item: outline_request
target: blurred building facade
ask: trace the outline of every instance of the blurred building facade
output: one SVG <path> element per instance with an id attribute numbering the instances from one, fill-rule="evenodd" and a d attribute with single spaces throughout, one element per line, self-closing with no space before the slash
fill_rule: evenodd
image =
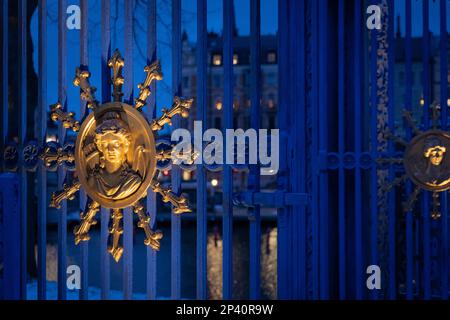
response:
<path id="1" fill-rule="evenodd" d="M 234 129 L 240 128 L 245 130 L 250 128 L 251 85 L 250 80 L 251 71 L 250 60 L 250 36 L 239 36 L 235 31 L 233 42 L 233 70 L 234 78 L 233 125 Z M 277 118 L 278 98 L 278 76 L 277 35 L 261 35 L 261 99 L 260 104 L 261 112 L 260 129 L 273 129 L 278 128 Z M 208 123 L 203 125 L 204 129 L 211 128 L 222 129 L 223 123 L 223 47 L 222 37 L 215 33 L 209 33 L 207 59 L 208 63 L 207 94 L 207 107 Z M 197 97 L 197 77 L 196 44 L 189 41 L 186 32 L 183 36 L 182 92 L 184 96 Z M 247 188 L 247 171 L 240 171 L 234 170 L 234 190 Z M 183 126 L 193 132 L 193 122 L 197 115 L 197 109 L 194 101 L 190 119 L 183 119 Z M 275 187 L 276 176 L 261 176 L 261 188 L 270 188 Z M 213 181 L 220 189 L 221 183 L 221 172 L 208 174 L 209 182 Z M 195 172 L 185 176 L 186 180 L 194 179 Z"/>

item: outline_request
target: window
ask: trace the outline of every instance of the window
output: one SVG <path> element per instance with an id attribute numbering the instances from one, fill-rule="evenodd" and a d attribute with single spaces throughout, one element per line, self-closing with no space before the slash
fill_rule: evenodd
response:
<path id="1" fill-rule="evenodd" d="M 187 76 L 183 76 L 183 88 L 187 88 L 189 85 L 189 77 Z"/>
<path id="2" fill-rule="evenodd" d="M 277 79 L 277 78 L 274 72 L 271 72 L 267 73 L 265 77 L 266 78 L 265 80 L 267 81 L 265 81 L 267 85 L 276 85 Z"/>
<path id="3" fill-rule="evenodd" d="M 273 115 L 269 115 L 268 120 L 269 124 L 268 122 L 268 129 L 275 129 L 275 124 L 276 126 L 275 120 L 275 116 Z"/>
<path id="4" fill-rule="evenodd" d="M 237 65 L 239 61 L 238 59 L 238 55 L 237 54 L 233 54 L 233 65 Z"/>
<path id="5" fill-rule="evenodd" d="M 219 54 L 214 54 L 213 57 L 212 61 L 213 65 L 218 66 L 220 66 L 222 63 L 222 56 Z"/>
<path id="6" fill-rule="evenodd" d="M 275 63 L 276 61 L 276 53 L 274 52 L 269 52 L 267 55 L 267 62 L 270 63 Z"/>
<path id="7" fill-rule="evenodd" d="M 214 75 L 213 76 L 213 87 L 217 88 L 221 88 L 222 86 L 222 76 L 218 74 Z"/>
<path id="8" fill-rule="evenodd" d="M 219 117 L 215 117 L 214 120 L 214 128 L 217 129 L 221 129 L 221 118 Z"/>
<path id="9" fill-rule="evenodd" d="M 401 71 L 398 74 L 399 84 L 402 86 L 404 86 L 405 82 L 405 72 Z"/>

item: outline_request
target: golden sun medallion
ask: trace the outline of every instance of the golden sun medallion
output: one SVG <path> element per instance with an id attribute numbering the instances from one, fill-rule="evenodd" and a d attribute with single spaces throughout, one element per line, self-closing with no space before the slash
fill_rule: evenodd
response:
<path id="1" fill-rule="evenodd" d="M 408 141 L 402 136 L 396 134 L 388 130 L 386 134 L 388 138 L 404 149 L 403 154 L 401 158 L 379 158 L 378 163 L 384 165 L 399 164 L 403 164 L 404 170 L 402 174 L 386 184 L 382 187 L 384 191 L 388 192 L 397 186 L 404 185 L 408 178 L 414 185 L 414 189 L 403 204 L 403 211 L 408 213 L 412 211 L 422 191 L 431 192 L 431 210 L 430 214 L 433 219 L 439 219 L 441 215 L 440 210 L 440 194 L 446 191 L 450 190 L 450 135 L 448 132 L 438 128 L 438 124 L 440 117 L 440 106 L 436 104 L 430 105 L 430 109 L 432 126 L 423 131 L 417 126 L 411 111 L 404 110 L 403 117 L 411 132 L 411 139 Z"/>
<path id="2" fill-rule="evenodd" d="M 146 237 L 144 244 L 156 250 L 160 249 L 161 232 L 152 230 L 150 226 L 150 216 L 145 212 L 140 200 L 145 197 L 149 188 L 162 195 L 162 200 L 172 205 L 174 214 L 191 212 L 186 198 L 172 193 L 171 189 L 163 187 L 157 179 L 156 161 L 171 159 L 171 150 L 156 152 L 155 134 L 167 124 L 171 124 L 171 118 L 177 115 L 188 117 L 193 100 L 174 96 L 172 108 L 162 110 L 162 117 L 149 122 L 141 111 L 151 93 L 150 86 L 154 80 L 162 80 L 162 72 L 158 61 L 144 68 L 146 75 L 144 82 L 138 85 L 140 91 L 133 107 L 121 101 L 123 94 L 121 90 L 124 80 L 121 73 L 125 62 L 117 49 L 107 64 L 112 70 L 113 102 L 101 104 L 95 99 L 95 88 L 89 84 L 90 72 L 77 68 L 73 83 L 81 89 L 81 98 L 87 102 L 87 107 L 92 110 L 81 123 L 75 120 L 73 112 L 64 112 L 60 102 L 51 106 L 51 120 L 60 121 L 64 128 L 78 132 L 74 151 L 57 149 L 47 146 L 40 155 L 46 166 L 60 165 L 62 162 L 75 163 L 76 178 L 71 185 L 64 185 L 63 190 L 52 194 L 50 206 L 58 209 L 63 200 L 72 200 L 80 188 L 84 189 L 88 197 L 85 212 L 81 214 L 81 222 L 74 230 L 76 244 L 90 239 L 89 234 L 90 227 L 96 224 L 95 217 L 101 207 L 111 209 L 110 245 L 107 249 L 116 261 L 120 260 L 123 250 L 120 240 L 123 231 L 122 227 L 123 209 L 131 206 L 139 221 L 138 226 L 144 230 Z M 192 163 L 195 159 L 184 159 Z"/>

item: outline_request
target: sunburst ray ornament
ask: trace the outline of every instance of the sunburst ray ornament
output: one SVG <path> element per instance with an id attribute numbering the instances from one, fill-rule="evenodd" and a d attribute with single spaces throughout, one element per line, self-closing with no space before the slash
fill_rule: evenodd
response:
<path id="1" fill-rule="evenodd" d="M 150 122 L 145 117 L 141 111 L 151 93 L 150 86 L 153 81 L 161 80 L 163 76 L 158 61 L 144 68 L 146 76 L 143 82 L 138 85 L 139 93 L 133 106 L 122 102 L 122 87 L 125 80 L 121 75 L 125 62 L 117 49 L 107 63 L 112 70 L 113 102 L 101 104 L 95 98 L 95 87 L 91 86 L 89 81 L 90 75 L 88 71 L 77 68 L 73 84 L 79 87 L 81 98 L 86 101 L 88 108 L 92 110 L 82 121 L 76 121 L 72 112 L 65 112 L 60 102 L 51 106 L 51 120 L 60 122 L 64 128 L 78 132 L 74 152 L 52 147 L 44 147 L 40 157 L 46 166 L 60 165 L 64 162 L 75 162 L 77 177 L 71 185 L 64 185 L 63 190 L 53 193 L 51 198 L 50 207 L 60 208 L 61 202 L 65 200 L 73 200 L 80 187 L 84 189 L 88 197 L 85 211 L 80 214 L 81 223 L 74 228 L 75 244 L 89 240 L 89 230 L 96 222 L 95 217 L 102 206 L 111 209 L 110 245 L 108 250 L 115 260 L 119 261 L 123 252 L 121 243 L 123 208 L 133 207 L 132 212 L 138 216 L 138 227 L 142 228 L 146 236 L 144 244 L 156 250 L 160 250 L 161 231 L 151 229 L 150 216 L 145 212 L 140 200 L 145 197 L 149 188 L 162 196 L 162 201 L 172 204 L 174 215 L 191 212 L 187 198 L 174 194 L 170 188 L 163 187 L 157 179 L 156 164 L 158 160 L 170 160 L 171 152 L 156 152 L 155 135 L 167 124 L 171 125 L 171 119 L 176 116 L 188 117 L 193 100 L 175 96 L 171 109 L 164 109 L 161 117 Z"/>
<path id="2" fill-rule="evenodd" d="M 387 131 L 387 137 L 404 148 L 403 158 L 382 158 L 378 159 L 378 163 L 383 164 L 395 164 L 402 163 L 406 172 L 401 176 L 396 178 L 383 187 L 384 191 L 388 192 L 393 188 L 404 183 L 408 179 L 414 183 L 415 187 L 403 205 L 403 211 L 408 212 L 412 211 L 420 195 L 423 190 L 432 192 L 432 199 L 430 216 L 434 219 L 440 219 L 440 214 L 439 209 L 440 205 L 439 200 L 439 193 L 450 189 L 450 134 L 438 128 L 438 121 L 440 117 L 440 107 L 437 103 L 430 106 L 432 124 L 432 128 L 422 132 L 416 124 L 411 111 L 404 110 L 403 115 L 405 122 L 411 130 L 412 138 L 409 142 L 402 137 Z"/>

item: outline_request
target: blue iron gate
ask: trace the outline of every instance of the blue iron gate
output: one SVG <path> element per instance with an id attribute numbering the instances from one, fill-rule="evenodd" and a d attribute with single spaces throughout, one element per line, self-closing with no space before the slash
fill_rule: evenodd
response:
<path id="1" fill-rule="evenodd" d="M 260 298 L 261 226 L 260 207 L 277 207 L 277 290 L 279 299 L 345 299 L 448 298 L 449 276 L 447 192 L 439 194 L 441 205 L 438 220 L 430 219 L 431 193 L 423 192 L 420 196 L 420 204 L 403 212 L 400 203 L 412 194 L 417 197 L 410 181 L 400 178 L 403 168 L 398 165 L 398 149 L 387 132 L 395 132 L 396 110 L 404 108 L 410 111 L 414 104 L 413 93 L 412 1 L 306 0 L 278 0 L 278 43 L 280 155 L 277 192 L 269 193 L 260 190 L 258 165 L 250 166 L 248 191 L 233 194 L 233 166 L 223 165 L 223 215 L 222 220 L 223 246 L 222 287 L 224 299 L 233 298 L 233 205 L 248 206 L 249 230 L 249 298 Z M 27 126 L 27 59 L 31 52 L 27 45 L 27 1 L 2 0 L 2 129 L 3 171 L 16 171 L 19 179 L 20 217 L 20 297 L 27 298 L 27 266 L 28 186 L 34 183 L 29 172 L 36 169 L 37 205 L 37 274 L 39 299 L 47 299 L 46 261 L 47 174 L 43 163 L 34 164 L 27 151 L 32 135 Z M 207 299 L 207 200 L 206 177 L 209 167 L 197 164 L 196 261 L 197 299 Z M 224 120 L 222 129 L 233 128 L 233 0 L 223 0 L 223 104 Z M 251 127 L 259 129 L 261 88 L 260 29 L 260 0 L 250 0 Z M 207 0 L 197 0 L 197 119 L 207 123 L 207 95 L 208 62 L 207 51 Z M 37 140 L 42 144 L 47 135 L 47 0 L 38 0 L 39 115 Z M 430 126 L 429 111 L 433 109 L 431 93 L 429 0 L 421 0 L 422 18 L 423 117 L 421 127 L 424 131 Z M 440 0 L 439 72 L 441 129 L 447 129 L 448 69 L 448 43 L 447 0 Z M 111 6 L 109 0 L 101 0 L 101 31 L 102 101 L 110 101 L 110 71 L 107 64 L 111 54 Z M 58 99 L 67 106 L 67 55 L 66 0 L 59 0 L 58 5 Z M 181 30 L 181 0 L 172 0 L 172 89 L 174 94 L 181 94 L 182 43 Z M 126 99 L 133 99 L 133 0 L 124 0 L 124 39 L 125 63 L 124 76 L 128 81 L 123 89 Z M 171 215 L 171 299 L 181 298 L 181 216 Z M 63 201 L 58 220 L 58 299 L 66 299 L 67 206 Z M 131 300 L 133 291 L 133 240 L 131 215 L 124 214 L 123 297 Z M 100 254 L 101 299 L 108 299 L 110 290 L 110 259 L 107 252 L 109 210 L 102 208 Z M 18 117 L 17 146 L 9 129 L 12 110 L 8 106 L 8 55 L 18 56 L 18 91 L 9 93 L 18 97 Z M 147 0 L 147 59 L 150 64 L 157 58 L 156 0 Z M 80 65 L 87 69 L 92 61 L 88 61 L 88 0 L 80 0 L 81 16 L 80 47 Z M 147 299 L 157 298 L 156 252 L 148 247 L 146 274 Z M 81 282 L 80 299 L 88 299 L 89 244 L 85 242 L 81 244 Z M 11 6 L 18 6 L 18 55 L 8 46 L 8 17 Z M 382 29 L 366 29 L 366 9 L 371 3 L 382 7 Z M 366 270 L 369 265 L 379 265 L 382 275 L 382 289 L 369 291 L 366 286 Z M 397 50 L 394 23 L 396 8 L 404 12 L 404 46 L 401 53 Z M 402 67 L 405 74 L 404 98 L 401 105 L 395 105 L 395 71 Z M 154 224 L 156 218 L 156 196 L 149 190 L 146 204 Z M 175 193 L 180 190 L 181 168 L 172 168 L 172 183 Z M 154 97 L 150 97 L 145 111 L 151 119 L 156 114 Z M 62 187 L 68 169 L 61 167 L 58 171 L 58 187 Z M 60 124 L 57 141 L 63 147 L 66 134 L 64 127 Z M 412 134 L 406 122 L 399 122 L 409 140 Z M 86 113 L 85 101 L 80 102 L 80 117 Z M 400 67 L 395 62 L 399 55 L 404 56 L 404 65 Z M 86 197 L 82 194 L 79 207 L 84 209 Z M 2 231 L 9 227 L 3 213 Z M 3 259 L 9 258 L 3 246 Z M 180 126 L 180 121 L 174 121 L 174 128 Z M 3 212 L 8 210 L 3 201 Z"/>

